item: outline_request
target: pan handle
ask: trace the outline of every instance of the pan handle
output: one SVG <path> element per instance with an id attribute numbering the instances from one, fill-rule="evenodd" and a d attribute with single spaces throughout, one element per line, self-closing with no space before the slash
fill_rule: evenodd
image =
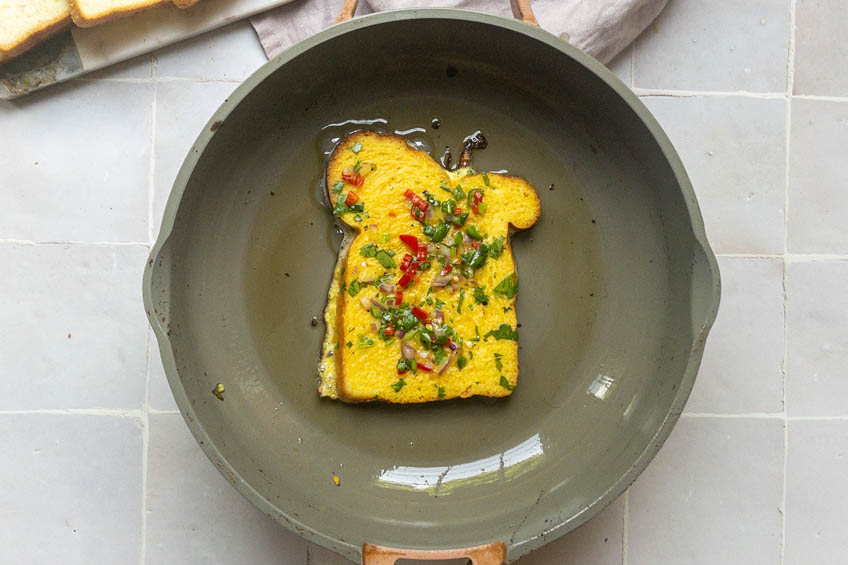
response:
<path id="1" fill-rule="evenodd" d="M 532 25 L 539 26 L 537 19 L 536 19 L 530 4 L 530 0 L 510 0 L 513 14 L 516 18 L 524 22 Z M 358 0 L 345 0 L 338 16 L 335 21 L 337 23 L 343 22 L 353 18 L 358 4 Z"/>
<path id="2" fill-rule="evenodd" d="M 472 565 L 505 565 L 507 556 L 507 548 L 503 542 L 495 542 L 490 544 L 466 548 L 445 550 L 422 550 L 400 549 L 363 544 L 362 551 L 362 565 L 394 565 L 398 559 L 431 560 L 441 560 L 463 558 L 470 558 Z"/>

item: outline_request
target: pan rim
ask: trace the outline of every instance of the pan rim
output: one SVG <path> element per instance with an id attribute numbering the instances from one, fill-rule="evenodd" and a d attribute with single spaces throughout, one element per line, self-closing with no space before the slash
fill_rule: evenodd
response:
<path id="1" fill-rule="evenodd" d="M 182 386 L 165 324 L 154 297 L 154 276 L 156 267 L 173 231 L 178 208 L 189 181 L 204 151 L 218 128 L 235 108 L 262 82 L 284 65 L 317 45 L 358 29 L 399 21 L 429 19 L 463 20 L 489 25 L 524 35 L 555 49 L 584 67 L 611 88 L 647 128 L 671 168 L 685 202 L 695 243 L 694 252 L 701 251 L 711 278 L 711 294 L 704 312 L 692 314 L 700 322 L 690 348 L 689 359 L 669 411 L 644 449 L 625 472 L 605 491 L 580 512 L 542 532 L 509 543 L 509 561 L 514 560 L 580 526 L 617 498 L 644 470 L 665 442 L 678 419 L 691 392 L 701 361 L 706 339 L 718 312 L 721 290 L 720 274 L 716 258 L 708 242 L 703 220 L 693 187 L 680 158 L 661 126 L 643 103 L 615 74 L 589 55 L 542 29 L 516 20 L 467 10 L 436 8 L 421 8 L 374 13 L 334 25 L 292 46 L 263 65 L 234 90 L 209 119 L 192 145 L 177 175 L 165 208 L 159 233 L 145 265 L 142 290 L 145 309 L 159 346 L 166 375 L 181 415 L 208 458 L 245 498 L 284 527 L 308 540 L 353 559 L 361 559 L 360 546 L 336 538 L 308 526 L 273 504 L 252 487 L 224 457 L 196 415 Z"/>

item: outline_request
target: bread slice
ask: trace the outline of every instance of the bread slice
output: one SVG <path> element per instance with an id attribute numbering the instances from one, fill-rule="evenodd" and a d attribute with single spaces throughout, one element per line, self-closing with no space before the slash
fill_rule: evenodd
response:
<path id="1" fill-rule="evenodd" d="M 71 23 L 69 0 L 0 0 L 0 61 L 12 58 L 22 53 L 38 42 L 63 29 Z"/>
<path id="2" fill-rule="evenodd" d="M 319 368 L 319 394 L 347 402 L 382 401 L 393 403 L 416 403 L 476 395 L 494 397 L 509 396 L 517 384 L 518 368 L 517 321 L 515 307 L 518 280 L 509 241 L 510 228 L 530 228 L 541 214 L 541 203 L 533 187 L 523 179 L 503 174 L 478 174 L 468 168 L 448 172 L 427 154 L 411 147 L 401 137 L 361 130 L 343 138 L 330 156 L 325 175 L 327 194 L 347 232 L 330 288 L 325 316 L 326 331 Z M 411 265 L 404 270 L 406 254 L 416 256 L 417 273 L 410 279 Z M 431 217 L 412 217 L 427 199 Z M 469 210 L 477 192 L 483 196 L 475 211 Z M 418 247 L 423 245 L 422 257 L 417 259 Z M 398 304 L 397 289 L 403 293 Z"/>
<path id="3" fill-rule="evenodd" d="M 163 4 L 170 4 L 172 0 L 72 0 L 71 15 L 74 23 L 81 27 L 90 27 L 114 19 L 126 16 Z"/>
<path id="4" fill-rule="evenodd" d="M 195 4 L 201 0 L 173 0 L 175 5 L 180 8 L 186 8 L 191 6 Z"/>

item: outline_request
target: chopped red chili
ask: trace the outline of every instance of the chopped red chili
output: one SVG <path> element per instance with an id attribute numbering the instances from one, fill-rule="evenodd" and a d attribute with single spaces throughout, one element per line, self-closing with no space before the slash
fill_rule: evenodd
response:
<path id="1" fill-rule="evenodd" d="M 463 211 L 462 212 L 462 208 L 458 207 L 456 207 L 453 212 L 454 215 L 457 216 L 461 216 Z"/>
<path id="2" fill-rule="evenodd" d="M 395 335 L 395 328 L 393 324 L 389 323 L 384 331 L 384 335 L 389 336 L 391 336 L 390 337 Z"/>
<path id="3" fill-rule="evenodd" d="M 422 242 L 418 244 L 417 253 L 417 259 L 419 262 L 423 262 L 427 260 L 427 247 L 426 243 Z"/>
<path id="4" fill-rule="evenodd" d="M 399 280 L 398 283 L 402 288 L 406 288 L 410 283 L 413 280 L 415 272 L 412 268 L 409 268 Z"/>
<path id="5" fill-rule="evenodd" d="M 396 290 L 395 295 L 395 306 L 398 306 L 402 304 L 403 300 L 403 291 L 401 290 Z"/>
<path id="6" fill-rule="evenodd" d="M 479 210 L 478 206 L 481 201 L 482 203 L 483 197 L 483 192 L 480 190 L 476 190 L 473 195 L 473 203 L 471 207 L 473 212 L 476 214 L 479 214 Z"/>
<path id="7" fill-rule="evenodd" d="M 413 206 L 411 210 L 411 215 L 415 220 L 423 223 L 426 219 L 426 215 L 424 211 L 419 208 Z"/>
<path id="8" fill-rule="evenodd" d="M 480 242 L 474 241 L 473 243 L 472 241 L 472 246 L 475 250 L 479 249 L 480 245 Z"/>
<path id="9" fill-rule="evenodd" d="M 399 375 L 403 375 L 407 373 L 407 370 L 398 370 L 397 373 Z"/>
<path id="10" fill-rule="evenodd" d="M 428 317 L 428 314 L 423 310 L 417 306 L 413 306 L 412 309 L 412 313 L 418 318 L 423 321 L 426 321 Z"/>
<path id="11" fill-rule="evenodd" d="M 418 248 L 418 241 L 417 237 L 412 235 L 406 234 L 400 234 L 399 238 L 412 252 L 416 252 Z"/>
<path id="12" fill-rule="evenodd" d="M 440 273 L 441 276 L 445 276 L 451 272 L 453 268 L 451 264 L 446 264 L 443 268 Z"/>
<path id="13" fill-rule="evenodd" d="M 421 363 L 417 363 L 417 369 L 426 372 L 432 372 L 432 368 L 425 364 Z"/>
<path id="14" fill-rule="evenodd" d="M 351 206 L 357 203 L 360 199 L 358 195 L 353 191 L 349 191 L 345 200 L 345 203 L 347 206 Z"/>
<path id="15" fill-rule="evenodd" d="M 411 254 L 407 253 L 403 256 L 399 267 L 401 271 L 406 271 L 412 262 L 413 261 L 413 257 Z"/>
<path id="16" fill-rule="evenodd" d="M 404 193 L 405 198 L 411 201 L 413 206 L 420 209 L 423 213 L 427 210 L 429 205 L 426 200 L 423 199 L 410 190 L 408 188 Z"/>
<path id="17" fill-rule="evenodd" d="M 358 187 L 362 186 L 364 182 L 364 178 L 358 173 L 348 174 L 342 173 L 342 179 L 343 181 L 355 186 Z"/>

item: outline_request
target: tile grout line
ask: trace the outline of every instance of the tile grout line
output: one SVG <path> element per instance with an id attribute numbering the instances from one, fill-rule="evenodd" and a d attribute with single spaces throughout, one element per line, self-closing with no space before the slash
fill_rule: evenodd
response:
<path id="1" fill-rule="evenodd" d="M 785 132 L 785 176 L 784 213 L 783 288 L 784 308 L 783 335 L 784 343 L 782 364 L 783 390 L 783 469 L 780 512 L 781 528 L 779 551 L 780 555 L 780 565 L 784 565 L 785 561 L 786 531 L 786 506 L 788 463 L 788 436 L 789 420 L 787 406 L 788 401 L 787 392 L 788 381 L 787 377 L 788 361 L 788 310 L 789 306 L 788 283 L 788 265 L 790 258 L 788 246 L 789 230 L 790 170 L 791 159 L 790 154 L 791 137 L 792 101 L 794 86 L 795 32 L 796 0 L 789 0 L 789 30 L 787 56 Z"/>
<path id="2" fill-rule="evenodd" d="M 155 196 L 155 145 L 156 135 L 158 86 L 156 73 L 157 65 L 157 61 L 155 57 L 151 55 L 151 77 L 152 93 L 151 116 L 150 154 L 148 176 L 148 200 L 147 204 L 148 238 L 148 242 L 152 245 L 154 239 L 153 235 L 153 204 Z"/>
<path id="3" fill-rule="evenodd" d="M 686 98 L 693 97 L 735 97 L 765 99 L 775 99 L 780 100 L 785 99 L 786 95 L 784 92 L 764 92 L 734 91 L 710 91 L 688 90 L 664 89 L 638 88 L 634 86 L 633 90 L 639 96 L 676 97 Z"/>
<path id="4" fill-rule="evenodd" d="M 149 409 L 149 392 L 151 357 L 151 333 L 149 328 L 146 332 L 147 338 L 147 361 L 145 377 L 144 396 L 142 407 L 142 476 L 140 530 L 140 544 L 139 565 L 146 565 L 147 525 L 147 488 L 150 428 Z M 157 114 L 157 58 L 151 54 L 150 59 L 151 70 L 150 79 L 152 93 L 151 112 L 150 154 L 148 177 L 147 217 L 148 229 L 148 246 L 152 248 L 153 240 L 153 206 L 155 185 L 154 181 L 155 167 L 155 149 Z"/>
<path id="5" fill-rule="evenodd" d="M 72 240 L 68 241 L 40 241 L 9 238 L 0 238 L 0 245 L 8 244 L 17 245 L 58 245 L 81 246 L 125 246 L 150 247 L 149 241 L 112 242 L 96 241 L 76 241 Z"/>

